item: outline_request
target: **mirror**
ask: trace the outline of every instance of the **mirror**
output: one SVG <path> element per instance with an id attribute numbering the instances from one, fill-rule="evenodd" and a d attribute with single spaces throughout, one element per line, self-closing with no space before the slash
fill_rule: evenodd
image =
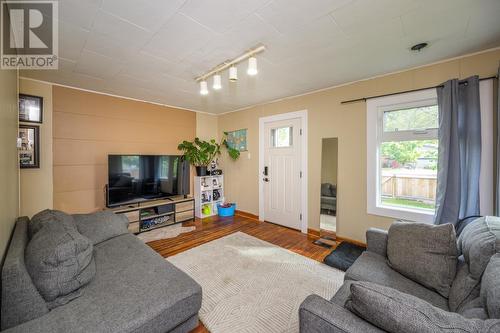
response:
<path id="1" fill-rule="evenodd" d="M 337 224 L 337 198 L 338 194 L 337 181 L 338 157 L 338 138 L 323 138 L 322 141 L 321 168 L 321 190 L 320 213 L 320 232 L 322 238 L 330 238 L 335 239 Z"/>

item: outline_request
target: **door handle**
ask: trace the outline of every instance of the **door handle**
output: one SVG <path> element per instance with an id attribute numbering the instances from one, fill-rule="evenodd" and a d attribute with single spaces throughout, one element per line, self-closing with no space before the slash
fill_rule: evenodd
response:
<path id="1" fill-rule="evenodd" d="M 265 166 L 264 169 L 264 173 L 263 171 L 264 176 L 268 176 L 268 166 Z"/>

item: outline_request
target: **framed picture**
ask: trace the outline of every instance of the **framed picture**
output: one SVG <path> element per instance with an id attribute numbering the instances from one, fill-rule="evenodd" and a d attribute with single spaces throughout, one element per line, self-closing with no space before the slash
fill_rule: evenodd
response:
<path id="1" fill-rule="evenodd" d="M 226 139 L 229 146 L 230 147 L 236 149 L 240 151 L 247 151 L 247 129 L 239 129 L 241 130 L 232 131 L 227 133 L 227 139 Z"/>
<path id="2" fill-rule="evenodd" d="M 24 122 L 43 123 L 43 98 L 36 96 L 21 94 L 19 94 L 19 122 Z"/>
<path id="3" fill-rule="evenodd" d="M 19 147 L 18 151 L 20 168 L 40 168 L 40 156 L 39 145 L 39 126 L 31 125 L 19 125 L 18 136 L 18 143 Z"/>

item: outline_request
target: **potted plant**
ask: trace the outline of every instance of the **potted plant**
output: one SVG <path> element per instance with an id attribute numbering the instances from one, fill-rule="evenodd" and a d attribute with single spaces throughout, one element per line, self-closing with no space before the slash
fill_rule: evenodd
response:
<path id="1" fill-rule="evenodd" d="M 221 154 L 221 148 L 225 147 L 231 159 L 235 160 L 239 158 L 240 152 L 236 149 L 229 147 L 226 140 L 227 132 L 225 132 L 219 144 L 213 139 L 209 141 L 200 140 L 198 137 L 193 142 L 185 141 L 178 145 L 178 149 L 182 151 L 187 161 L 191 164 L 195 166 L 197 175 L 199 176 L 203 176 L 207 175 L 207 167 L 215 158 Z"/>

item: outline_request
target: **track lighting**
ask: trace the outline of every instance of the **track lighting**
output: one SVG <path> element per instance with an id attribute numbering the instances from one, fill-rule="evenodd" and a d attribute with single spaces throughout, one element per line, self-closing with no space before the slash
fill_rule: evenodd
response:
<path id="1" fill-rule="evenodd" d="M 248 65 L 247 74 L 251 76 L 253 76 L 257 75 L 258 71 L 257 66 L 257 59 L 253 56 L 248 59 Z"/>
<path id="2" fill-rule="evenodd" d="M 200 81 L 200 94 L 203 95 L 208 95 L 208 88 L 207 83 L 204 79 L 203 81 Z"/>
<path id="3" fill-rule="evenodd" d="M 254 77 L 258 72 L 256 55 L 262 52 L 267 48 L 263 45 L 259 45 L 247 51 L 234 59 L 224 61 L 224 62 L 214 67 L 210 70 L 195 78 L 196 82 L 200 82 L 200 94 L 205 95 L 209 94 L 208 89 L 207 80 L 213 76 L 212 87 L 214 90 L 218 90 L 222 89 L 221 77 L 220 73 L 229 68 L 229 81 L 234 82 L 238 81 L 237 65 L 242 62 L 248 59 L 248 63 L 247 74 Z"/>
<path id="4" fill-rule="evenodd" d="M 213 86 L 212 86 L 214 90 L 220 90 L 222 88 L 221 81 L 221 76 L 219 74 L 215 74 L 213 78 Z"/>
<path id="5" fill-rule="evenodd" d="M 229 80 L 232 82 L 236 82 L 238 80 L 237 73 L 237 69 L 234 65 L 229 68 Z"/>

